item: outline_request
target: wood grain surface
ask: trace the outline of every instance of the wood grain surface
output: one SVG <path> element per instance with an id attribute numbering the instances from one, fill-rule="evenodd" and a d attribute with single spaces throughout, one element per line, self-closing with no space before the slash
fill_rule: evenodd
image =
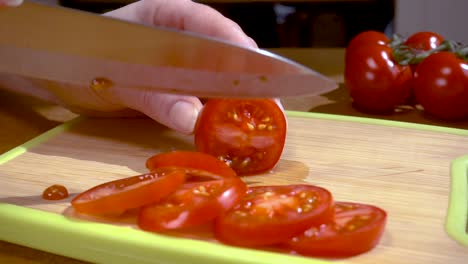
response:
<path id="1" fill-rule="evenodd" d="M 446 235 L 444 224 L 448 200 L 450 177 L 449 165 L 454 158 L 468 153 L 468 137 L 452 134 L 386 126 L 312 118 L 289 117 L 289 131 L 284 153 L 276 168 L 267 174 L 244 178 L 250 185 L 308 183 L 325 187 L 330 190 L 338 201 L 353 201 L 374 204 L 387 210 L 389 214 L 388 225 L 381 242 L 372 252 L 345 261 L 351 263 L 401 263 L 402 258 L 411 263 L 464 263 L 468 257 L 468 248 L 461 246 Z M 0 167 L 0 201 L 29 207 L 61 214 L 69 214 L 69 202 L 73 195 L 105 181 L 146 172 L 144 165 L 147 158 L 158 152 L 179 149 L 193 149 L 193 138 L 167 130 L 148 119 L 136 119 L 88 119 L 75 125 L 72 129 L 52 138 Z M 67 186 L 72 196 L 60 202 L 47 202 L 40 197 L 43 190 L 51 184 L 62 184 Z"/>
<path id="2" fill-rule="evenodd" d="M 76 117 L 77 115 L 59 106 L 51 104 L 29 97 L 11 93 L 0 90 L 0 154 L 31 139 L 52 128 Z M 290 110 L 305 111 L 353 116 L 367 117 L 416 123 L 468 129 L 468 121 L 458 122 L 447 122 L 436 120 L 416 109 L 404 109 L 390 116 L 379 116 L 364 114 L 353 109 L 344 86 L 340 86 L 340 88 L 321 97 L 284 98 L 282 102 L 286 109 Z M 339 82 L 343 82 L 344 58 L 344 49 L 311 49 L 283 48 L 270 50 L 315 69 Z M 81 264 L 85 262 L 9 243 L 4 241 L 0 241 L 0 263 L 24 264 L 39 263 L 46 263 Z M 444 177 L 443 185 L 436 188 L 436 190 L 443 189 L 442 193 L 447 191 L 449 180 L 447 175 L 449 158 L 446 157 L 434 164 L 441 164 L 443 172 L 439 177 Z M 386 172 L 407 175 L 419 174 L 416 172 L 410 173 L 403 168 L 414 162 L 410 159 L 402 161 L 403 166 L 401 170 L 389 167 Z M 405 221 L 412 224 L 403 232 L 410 233 L 411 228 L 419 224 L 415 221 L 424 218 L 424 214 L 419 218 L 409 218 Z M 367 135 L 370 141 L 381 140 L 379 132 L 371 133 L 362 128 Z M 425 142 L 419 142 L 418 146 L 430 145 L 433 152 L 437 153 L 437 146 L 430 139 Z M 464 144 L 454 144 L 452 151 L 468 153 Z M 391 175 L 381 182 L 382 188 L 394 185 Z M 400 193 L 398 188 L 385 193 L 391 192 L 391 197 L 408 196 L 407 192 Z M 394 139 L 405 140 L 406 134 L 397 129 L 393 136 Z M 406 249 L 402 246 L 400 253 L 406 251 L 409 255 L 413 254 L 413 249 Z M 392 240 L 392 232 L 384 240 L 384 246 Z M 438 234 L 441 235 L 442 219 L 438 219 Z M 373 174 L 365 170 L 367 165 L 355 173 Z M 349 152 L 345 157 L 350 164 L 353 158 Z M 439 217 L 445 213 L 444 209 L 438 209 L 437 213 Z M 337 170 L 339 166 L 330 171 L 337 175 L 341 175 Z M 418 176 L 415 181 L 419 180 L 424 183 L 427 179 Z M 427 252 L 423 253 L 427 259 L 434 253 Z M 355 151 L 357 163 L 362 155 Z M 399 263 L 406 263 L 406 257 L 402 257 Z M 415 131 L 412 138 L 416 138 L 420 131 Z M 322 149 L 325 153 L 329 152 L 333 149 Z M 311 174 L 318 168 L 312 167 Z M 439 206 L 448 198 L 444 197 Z M 341 155 L 335 158 L 340 159 L 345 156 Z M 438 195 L 429 199 L 438 199 Z M 432 229 L 425 236 L 430 236 Z M 354 188 L 348 185 L 349 191 Z M 407 145 L 399 147 L 403 150 Z M 413 188 L 408 183 L 408 189 Z M 358 123 L 355 127 L 362 127 Z M 319 127 L 315 129 L 324 129 L 324 127 Z M 418 195 L 415 199 L 422 199 Z M 365 186 L 367 181 L 363 179 Z M 348 152 L 353 150 L 348 148 Z M 453 241 L 449 241 L 450 246 Z"/>

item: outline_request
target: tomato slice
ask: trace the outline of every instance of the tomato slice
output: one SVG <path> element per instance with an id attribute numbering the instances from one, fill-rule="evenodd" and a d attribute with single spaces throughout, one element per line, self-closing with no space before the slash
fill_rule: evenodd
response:
<path id="1" fill-rule="evenodd" d="M 287 122 L 282 110 L 273 99 L 211 99 L 205 104 L 197 122 L 195 130 L 195 144 L 198 151 L 210 154 L 225 162 L 236 171 L 237 175 L 251 175 L 265 172 L 273 168 L 278 161 L 282 153 L 285 142 Z"/>
<path id="2" fill-rule="evenodd" d="M 249 188 L 245 197 L 235 206 L 228 212 L 215 220 L 215 237 L 220 241 L 227 244 L 250 247 L 266 245 L 270 245 L 283 242 L 303 232 L 312 225 L 324 222 L 329 221 L 333 214 L 333 199 L 331 193 L 327 190 L 318 186 L 308 185 L 286 185 L 284 186 L 267 186 L 253 187 Z"/>
<path id="3" fill-rule="evenodd" d="M 140 210 L 138 218 L 138 226 L 144 230 L 156 232 L 191 227 L 203 224 L 212 220 L 235 205 L 246 193 L 247 186 L 241 179 L 237 178 L 227 178 L 218 180 L 195 182 L 190 182 L 185 184 L 173 194 L 163 201 L 163 202 L 145 206 Z"/>
<path id="4" fill-rule="evenodd" d="M 173 167 L 197 169 L 207 171 L 215 174 L 220 176 L 229 177 L 236 177 L 236 172 L 224 162 L 218 159 L 211 155 L 202 152 L 192 151 L 172 151 L 157 154 L 147 159 L 146 166 L 150 171 L 160 167 Z"/>
<path id="5" fill-rule="evenodd" d="M 101 184 L 81 193 L 72 200 L 71 203 L 75 211 L 79 213 L 101 216 L 117 216 L 128 210 L 140 207 L 144 205 L 160 201 L 171 194 L 185 182 L 185 172 L 181 170 L 162 168 L 153 171 L 149 173 L 116 180 Z"/>
<path id="6" fill-rule="evenodd" d="M 287 247 L 300 254 L 305 255 L 327 257 L 347 257 L 363 253 L 368 251 L 377 245 L 383 233 L 385 227 L 387 215 L 385 211 L 375 206 L 363 204 L 344 202 L 335 202 L 335 220 L 331 222 L 315 226 L 309 229 L 302 234 L 289 240 L 286 244 Z"/>

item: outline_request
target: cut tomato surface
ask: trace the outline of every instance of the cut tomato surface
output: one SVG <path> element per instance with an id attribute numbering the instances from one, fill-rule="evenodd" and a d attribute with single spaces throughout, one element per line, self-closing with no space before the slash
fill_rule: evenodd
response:
<path id="1" fill-rule="evenodd" d="M 387 216 L 385 211 L 375 206 L 363 204 L 344 202 L 335 202 L 335 214 L 334 221 L 314 226 L 310 228 L 301 235 L 293 238 L 288 241 L 286 246 L 300 254 L 304 255 L 328 257 L 345 257 L 360 254 L 368 251 L 377 245 L 383 233 L 385 227 Z"/>
<path id="2" fill-rule="evenodd" d="M 236 172 L 224 162 L 211 155 L 202 152 L 192 151 L 172 151 L 157 154 L 149 158 L 146 162 L 146 166 L 150 171 L 162 167 L 179 167 L 203 170 L 216 174 L 220 176 L 229 177 L 236 177 Z"/>
<path id="3" fill-rule="evenodd" d="M 118 216 L 127 210 L 137 208 L 144 205 L 160 201 L 176 191 L 185 181 L 185 172 L 182 170 L 178 170 L 171 168 L 161 168 L 148 173 L 116 180 L 101 184 L 81 193 L 70 202 L 76 212 L 93 215 L 106 216 Z"/>
<path id="4" fill-rule="evenodd" d="M 186 228 L 206 223 L 212 220 L 235 205 L 245 195 L 247 188 L 246 184 L 239 178 L 234 177 L 219 180 L 191 182 L 185 184 L 173 194 L 162 202 L 145 206 L 140 210 L 138 218 L 138 224 L 141 229 L 155 232 L 174 229 Z"/>
<path id="5" fill-rule="evenodd" d="M 282 110 L 273 99 L 211 99 L 205 104 L 197 122 L 195 129 L 195 143 L 197 150 L 214 156 L 223 161 L 236 171 L 239 176 L 263 173 L 273 168 L 278 161 L 282 153 L 285 142 L 287 125 L 285 116 Z"/>
<path id="6" fill-rule="evenodd" d="M 253 246 L 271 245 L 283 242 L 303 232 L 311 226 L 328 221 L 333 217 L 333 199 L 331 193 L 327 190 L 320 187 L 309 185 L 287 185 L 285 186 L 259 186 L 249 188 L 245 197 L 235 206 L 225 214 L 215 220 L 215 237 L 224 243 L 248 247 Z"/>

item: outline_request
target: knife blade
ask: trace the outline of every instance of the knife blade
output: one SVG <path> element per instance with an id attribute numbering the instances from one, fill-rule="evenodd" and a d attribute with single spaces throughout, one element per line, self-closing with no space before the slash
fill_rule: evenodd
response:
<path id="1" fill-rule="evenodd" d="M 90 85 L 97 78 L 108 80 L 114 85 L 128 89 L 149 89 L 166 93 L 186 94 L 202 97 L 278 97 L 315 95 L 330 91 L 337 87 L 337 83 L 313 70 L 288 59 L 264 50 L 241 47 L 232 43 L 185 31 L 155 26 L 149 26 L 68 8 L 48 5 L 27 1 L 18 7 L 0 8 L 0 72 L 79 85 Z"/>

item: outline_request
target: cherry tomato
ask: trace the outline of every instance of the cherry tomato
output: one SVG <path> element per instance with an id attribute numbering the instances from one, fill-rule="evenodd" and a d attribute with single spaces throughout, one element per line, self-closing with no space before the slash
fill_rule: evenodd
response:
<path id="1" fill-rule="evenodd" d="M 346 51 L 345 58 L 346 56 L 345 61 L 348 62 L 349 58 L 348 58 L 353 51 L 360 48 L 360 47 L 370 45 L 387 45 L 390 43 L 390 39 L 383 33 L 382 32 L 374 31 L 370 30 L 372 31 L 365 31 L 360 33 L 353 37 L 347 46 Z"/>
<path id="2" fill-rule="evenodd" d="M 409 47 L 416 52 L 421 51 L 426 51 L 437 48 L 439 45 L 443 43 L 444 39 L 442 36 L 434 32 L 431 32 L 426 31 L 422 32 L 418 32 L 414 34 L 407 38 L 404 44 Z"/>
<path id="3" fill-rule="evenodd" d="M 192 151 L 173 151 L 171 152 L 159 153 L 147 159 L 146 166 L 150 171 L 160 167 L 170 167 L 189 168 L 202 170 L 210 172 L 214 174 L 226 177 L 236 177 L 236 172 L 224 162 L 218 159 L 211 155 L 205 153 Z"/>
<path id="4" fill-rule="evenodd" d="M 386 224 L 387 214 L 385 211 L 375 206 L 362 204 L 343 202 L 335 202 L 335 212 L 334 221 L 314 226 L 310 228 L 301 235 L 288 240 L 286 247 L 300 254 L 305 255 L 327 257 L 347 257 L 363 253 L 368 251 L 377 245 L 381 238 Z"/>
<path id="5" fill-rule="evenodd" d="M 181 188 L 162 202 L 144 206 L 139 212 L 138 221 L 138 225 L 141 229 L 155 232 L 173 229 L 185 228 L 200 225 L 212 220 L 235 205 L 245 194 L 247 189 L 246 185 L 241 179 L 237 178 L 227 178 L 220 180 L 187 183 Z"/>
<path id="6" fill-rule="evenodd" d="M 330 220 L 333 214 L 333 199 L 331 193 L 327 190 L 320 187 L 309 185 L 287 185 L 285 186 L 259 186 L 249 188 L 245 197 L 236 205 L 232 209 L 215 220 L 215 237 L 220 241 L 227 244 L 251 247 L 266 245 L 271 245 L 285 241 L 303 232 L 311 226 Z"/>
<path id="7" fill-rule="evenodd" d="M 423 106 L 424 110 L 436 117 L 448 120 L 453 120 L 462 119 L 468 116 L 468 64 L 454 55 L 453 53 L 447 52 L 439 52 L 429 56 L 420 63 L 415 74 L 414 84 L 414 88 L 417 101 Z"/>
<path id="8" fill-rule="evenodd" d="M 415 55 L 431 50 L 436 48 L 444 42 L 444 38 L 440 35 L 434 32 L 423 31 L 425 32 L 418 32 L 410 36 L 404 43 L 404 45 L 410 48 L 411 52 Z M 408 97 L 405 104 L 410 105 L 415 105 L 418 103 L 414 94 L 414 89 L 412 88 Z M 414 74 L 419 64 L 410 64 L 413 74 Z"/>
<path id="9" fill-rule="evenodd" d="M 257 174 L 265 172 L 273 168 L 278 161 L 282 153 L 285 142 L 287 125 L 285 116 L 282 110 L 274 100 L 266 99 L 211 99 L 205 104 L 197 122 L 195 130 L 195 144 L 198 151 L 210 154 L 225 162 L 236 171 L 239 176 Z"/>
<path id="10" fill-rule="evenodd" d="M 397 105 L 402 104 L 409 94 L 413 76 L 409 66 L 402 66 L 394 61 L 392 55 L 392 49 L 384 45 L 364 45 L 350 53 L 345 68 L 345 83 L 348 90 L 353 101 L 353 105 L 358 109 L 365 112 L 380 114 L 385 114 L 392 113 Z"/>
<path id="11" fill-rule="evenodd" d="M 165 169 L 163 168 L 144 174 L 116 180 L 101 184 L 81 193 L 72 200 L 71 204 L 76 212 L 85 214 L 107 216 L 117 216 L 130 209 L 137 208 L 146 204 L 157 202 L 167 197 L 171 194 L 185 182 L 185 174 L 183 170 Z"/>

